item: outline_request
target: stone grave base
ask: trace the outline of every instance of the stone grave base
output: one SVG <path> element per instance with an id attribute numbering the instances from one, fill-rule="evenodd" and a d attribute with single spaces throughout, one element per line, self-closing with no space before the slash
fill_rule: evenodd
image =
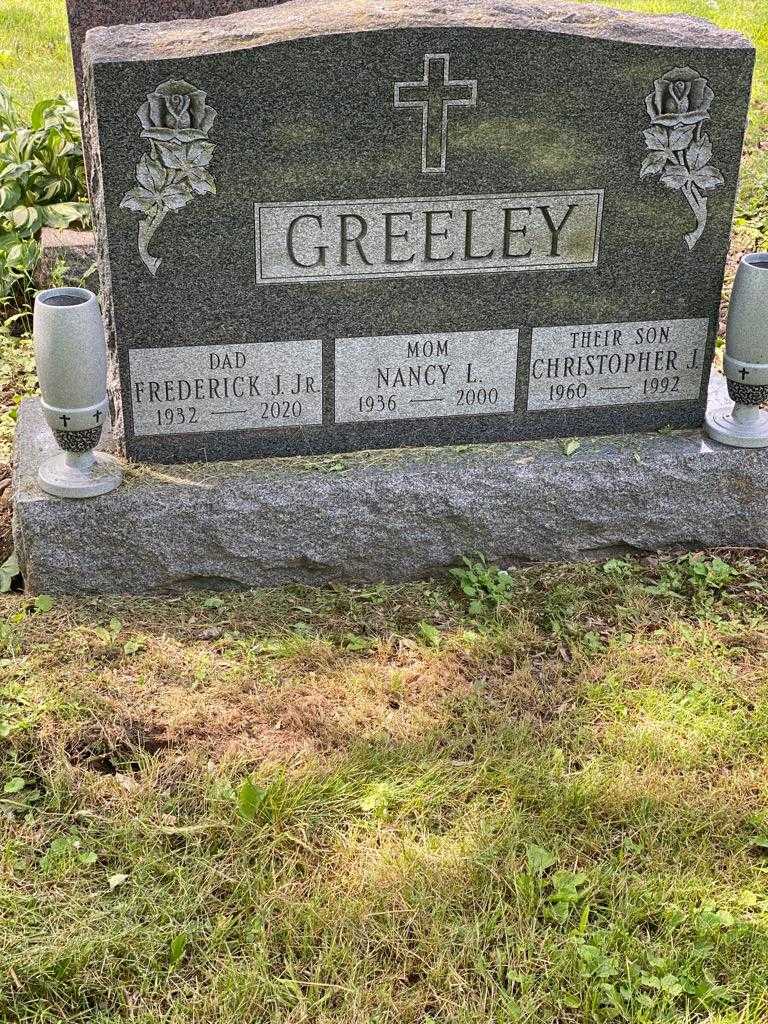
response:
<path id="1" fill-rule="evenodd" d="M 96 246 L 93 232 L 68 229 L 61 230 L 50 228 L 43 228 L 40 239 L 41 256 L 35 271 L 35 284 L 40 290 L 55 285 L 77 286 L 88 287 L 97 292 L 99 285 L 96 269 Z"/>
<path id="2" fill-rule="evenodd" d="M 36 481 L 38 465 L 56 447 L 35 399 L 23 402 L 18 421 L 13 486 L 15 505 L 14 536 L 28 592 L 58 594 L 168 594 L 191 588 L 220 589 L 337 582 L 401 581 L 445 570 L 466 553 L 481 552 L 502 566 L 536 560 L 573 560 L 681 548 L 768 546 L 768 451 L 730 449 L 710 441 L 694 430 L 585 439 L 569 457 L 559 441 L 506 443 L 487 446 L 357 453 L 353 455 L 169 466 L 129 465 L 123 487 L 109 495 L 82 501 L 52 498 L 41 492 Z M 709 406 L 727 403 L 723 377 L 713 377 Z"/>

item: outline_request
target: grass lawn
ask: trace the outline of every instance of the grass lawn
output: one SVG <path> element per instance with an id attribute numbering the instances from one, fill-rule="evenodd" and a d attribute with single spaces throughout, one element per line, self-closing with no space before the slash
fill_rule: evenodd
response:
<path id="1" fill-rule="evenodd" d="M 756 551 L 514 570 L 507 579 L 481 569 L 481 598 L 496 584 L 506 595 L 473 608 L 454 580 L 354 589 L 343 587 L 151 600 L 0 597 L 0 1022 L 11 1024 L 550 1024 L 764 1024 L 768 1019 L 768 560 Z M 648 11 L 685 9 L 748 32 L 762 47 L 733 254 L 765 240 L 768 169 L 768 20 L 764 0 L 637 2 L 617 4 Z M 24 104 L 71 87 L 61 1 L 0 0 L 0 75 Z M 0 461 L 8 458 L 15 405 L 36 386 L 29 341 L 0 334 Z"/>
<path id="2" fill-rule="evenodd" d="M 0 4 L 0 82 L 12 92 L 21 109 L 28 109 L 40 99 L 53 97 L 62 92 L 70 95 L 74 94 L 74 78 L 68 41 L 65 0 L 3 0 Z"/>
<path id="3" fill-rule="evenodd" d="M 768 563 L 731 556 L 730 562 L 628 563 L 516 571 L 500 609 L 472 616 L 459 588 L 443 583 L 145 601 L 8 599 L 0 632 L 2 766 L 0 886 L 0 1020 L 75 1024 L 243 1022 L 561 1022 L 755 1022 L 768 1020 Z"/>

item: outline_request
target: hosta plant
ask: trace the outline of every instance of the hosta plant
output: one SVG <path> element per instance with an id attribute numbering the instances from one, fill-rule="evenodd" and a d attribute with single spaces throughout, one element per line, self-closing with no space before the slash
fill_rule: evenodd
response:
<path id="1" fill-rule="evenodd" d="M 24 306 L 38 252 L 36 241 L 43 227 L 65 228 L 72 226 L 87 226 L 89 221 L 81 138 L 76 105 L 63 97 L 38 103 L 26 121 L 16 112 L 9 94 L 0 86 L 0 307 Z"/>

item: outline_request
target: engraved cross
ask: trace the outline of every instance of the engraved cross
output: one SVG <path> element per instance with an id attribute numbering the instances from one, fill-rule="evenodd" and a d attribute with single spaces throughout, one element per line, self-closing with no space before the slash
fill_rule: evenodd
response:
<path id="1" fill-rule="evenodd" d="M 426 54 L 424 58 L 424 76 L 421 82 L 395 82 L 394 101 L 395 108 L 422 108 L 422 173 L 445 173 L 447 164 L 448 121 L 449 107 L 476 107 L 478 80 L 464 80 L 450 81 L 450 54 Z"/>
<path id="2" fill-rule="evenodd" d="M 72 419 L 65 414 L 62 414 L 59 418 L 63 423 L 64 428 L 66 429 L 69 421 Z"/>
<path id="3" fill-rule="evenodd" d="M 749 375 L 749 371 L 745 369 L 741 369 L 740 374 L 743 382 L 747 376 Z"/>

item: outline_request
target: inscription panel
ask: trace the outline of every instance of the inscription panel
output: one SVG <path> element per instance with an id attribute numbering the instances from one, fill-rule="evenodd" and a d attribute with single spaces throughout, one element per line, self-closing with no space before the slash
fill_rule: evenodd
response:
<path id="1" fill-rule="evenodd" d="M 676 320 L 538 328 L 533 329 L 528 398 L 528 410 L 545 410 L 694 400 L 699 398 L 704 371 L 709 322 L 705 319 L 680 319 Z"/>
<path id="2" fill-rule="evenodd" d="M 359 280 L 392 277 L 519 271 L 523 270 L 591 268 L 597 266 L 603 199 L 603 190 L 566 192 L 338 201 L 256 204 L 256 283 L 317 282 L 342 279 Z"/>
<path id="3" fill-rule="evenodd" d="M 338 423 L 511 413 L 514 409 L 518 330 L 501 330 L 434 334 L 344 338 L 336 340 L 336 384 L 335 417 Z"/>
<path id="4" fill-rule="evenodd" d="M 130 392 L 135 434 L 141 436 L 287 427 L 322 424 L 322 348 L 320 340 L 294 340 L 286 342 L 134 349 L 130 350 Z"/>

